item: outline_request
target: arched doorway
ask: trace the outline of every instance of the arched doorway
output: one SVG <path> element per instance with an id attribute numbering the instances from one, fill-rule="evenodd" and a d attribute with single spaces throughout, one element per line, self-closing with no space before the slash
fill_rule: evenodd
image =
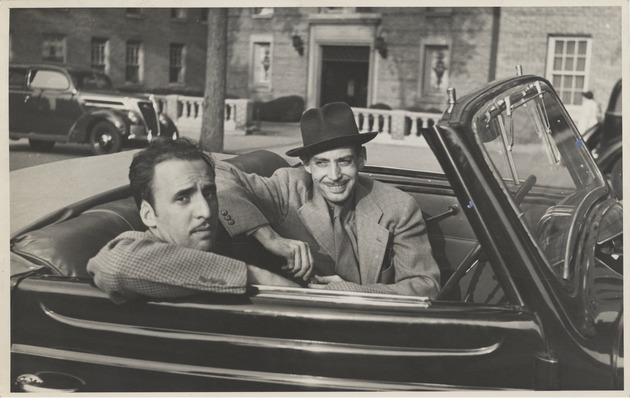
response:
<path id="1" fill-rule="evenodd" d="M 367 107 L 370 52 L 370 46 L 322 45 L 320 100 L 320 106 L 327 103 L 340 101 L 345 102 L 354 107 Z"/>

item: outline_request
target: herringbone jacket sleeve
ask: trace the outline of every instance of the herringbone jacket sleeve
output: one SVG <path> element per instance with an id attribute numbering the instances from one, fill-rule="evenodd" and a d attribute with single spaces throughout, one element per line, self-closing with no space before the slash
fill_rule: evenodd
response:
<path id="1" fill-rule="evenodd" d="M 149 232 L 127 231 L 115 238 L 102 248 L 96 256 L 89 260 L 87 267 L 88 272 L 93 275 L 95 284 L 109 296 L 112 301 L 119 304 L 140 296 L 147 296 L 153 298 L 165 298 L 185 296 L 203 292 L 243 294 L 245 290 L 247 279 L 247 271 L 245 263 L 228 257 L 163 242 Z"/>
<path id="2" fill-rule="evenodd" d="M 229 215 L 227 223 L 225 219 L 221 220 L 228 233 L 232 236 L 250 232 L 264 225 L 276 225 L 282 222 L 288 210 L 290 197 L 292 193 L 291 186 L 296 184 L 291 177 L 291 171 L 288 167 L 279 169 L 270 177 L 263 177 L 256 174 L 245 173 L 228 163 L 216 161 L 216 175 L 217 193 L 221 213 L 225 216 Z"/>

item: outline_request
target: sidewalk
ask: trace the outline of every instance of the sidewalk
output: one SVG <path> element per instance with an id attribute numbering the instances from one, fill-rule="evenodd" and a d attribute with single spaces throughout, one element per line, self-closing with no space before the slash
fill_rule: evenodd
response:
<path id="1" fill-rule="evenodd" d="M 401 168 L 437 171 L 442 170 L 423 137 L 407 137 L 403 140 L 393 140 L 387 135 L 380 135 L 366 145 L 368 152 L 368 164 Z M 224 153 L 240 154 L 262 149 L 269 150 L 283 157 L 292 164 L 297 162 L 297 158 L 285 156 L 286 151 L 302 146 L 302 141 L 299 123 L 261 122 L 261 128 L 249 135 L 236 135 L 226 134 L 224 138 Z"/>

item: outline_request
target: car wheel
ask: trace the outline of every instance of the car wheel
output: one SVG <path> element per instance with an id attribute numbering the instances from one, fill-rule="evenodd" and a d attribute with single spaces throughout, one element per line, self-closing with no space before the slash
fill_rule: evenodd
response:
<path id="1" fill-rule="evenodd" d="M 39 151 L 45 152 L 49 151 L 54 147 L 55 143 L 54 141 L 48 141 L 32 139 L 29 139 L 29 144 L 34 150 Z"/>
<path id="2" fill-rule="evenodd" d="M 120 151 L 122 144 L 122 138 L 120 133 L 116 126 L 110 122 L 106 121 L 102 121 L 95 124 L 91 132 L 90 138 L 90 142 L 92 146 L 92 150 L 95 155 L 108 154 Z"/>
<path id="3" fill-rule="evenodd" d="M 623 199 L 623 182 L 622 184 L 623 179 L 622 172 L 623 172 L 622 157 L 619 157 L 615 162 L 612 167 L 609 178 L 610 178 L 610 184 L 618 199 L 621 200 Z"/>

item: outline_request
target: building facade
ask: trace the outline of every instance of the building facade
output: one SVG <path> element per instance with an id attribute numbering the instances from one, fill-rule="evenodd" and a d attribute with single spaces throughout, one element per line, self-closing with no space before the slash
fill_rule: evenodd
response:
<path id="1" fill-rule="evenodd" d="M 592 90 L 602 106 L 622 71 L 622 7 L 599 7 L 372 7 L 232 8 L 228 10 L 228 63 L 227 92 L 229 97 L 265 101 L 287 96 L 303 97 L 308 108 L 332 101 L 345 101 L 355 107 L 385 105 L 393 109 L 443 110 L 447 87 L 456 87 L 459 96 L 486 82 L 516 74 L 515 65 L 522 65 L 524 72 L 541 75 L 550 80 L 571 112 L 580 107 L 583 91 Z M 86 65 L 107 72 L 117 87 L 146 92 L 172 92 L 201 95 L 204 87 L 208 10 L 201 8 L 118 8 L 16 9 L 10 12 L 10 58 L 16 62 L 50 61 Z"/>

